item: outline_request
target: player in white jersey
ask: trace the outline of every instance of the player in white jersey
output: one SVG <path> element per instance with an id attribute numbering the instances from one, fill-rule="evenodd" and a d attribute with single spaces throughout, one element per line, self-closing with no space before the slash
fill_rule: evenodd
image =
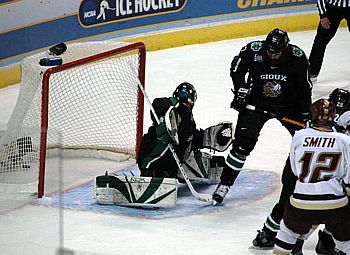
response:
<path id="1" fill-rule="evenodd" d="M 350 135 L 350 110 L 349 110 L 345 112 L 341 115 L 340 116 L 337 121 L 337 124 L 343 128 L 345 133 L 349 135 Z"/>
<path id="2" fill-rule="evenodd" d="M 286 205 L 282 221 L 275 242 L 274 254 L 290 254 L 298 238 L 305 239 L 313 232 L 313 227 L 324 223 L 327 231 L 333 235 L 337 247 L 345 254 L 350 254 L 350 205 L 348 196 L 350 195 L 350 136 L 334 131 L 335 104 L 327 99 L 319 99 L 310 106 L 311 120 L 310 127 L 296 132 L 292 140 L 290 152 L 290 159 L 293 172 L 298 179 L 293 193 Z"/>
<path id="3" fill-rule="evenodd" d="M 343 88 L 335 88 L 331 93 L 328 99 L 334 103 L 336 109 L 336 113 L 334 121 L 334 126 L 338 132 L 347 133 L 349 136 L 350 132 L 350 91 Z M 336 245 L 330 233 L 329 235 L 326 229 L 318 229 L 318 242 L 315 248 L 316 253 L 319 254 L 331 255 L 344 254 L 342 253 L 337 253 Z M 294 249 L 301 251 L 302 244 L 302 240 L 298 240 L 297 245 L 295 245 L 300 247 Z"/>
<path id="4" fill-rule="evenodd" d="M 333 90 L 329 97 L 329 100 L 333 102 L 335 104 L 336 110 L 336 116 L 335 120 L 336 124 L 336 127 L 338 131 L 348 133 L 349 135 L 350 127 L 350 91 L 345 89 L 339 88 L 335 88 L 337 89 Z"/>

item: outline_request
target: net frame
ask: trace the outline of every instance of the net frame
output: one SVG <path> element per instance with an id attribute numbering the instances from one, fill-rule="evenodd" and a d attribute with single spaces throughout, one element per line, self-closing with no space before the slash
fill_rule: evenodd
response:
<path id="1" fill-rule="evenodd" d="M 52 113 L 50 100 L 55 101 L 55 97 L 51 98 L 50 93 L 56 93 L 56 84 L 50 89 L 50 85 L 55 80 L 58 75 L 64 77 L 71 72 L 75 72 L 74 68 L 88 68 L 93 65 L 99 68 L 101 63 L 106 62 L 106 65 L 114 65 L 107 67 L 112 69 L 111 73 L 117 72 L 115 66 L 119 64 L 124 58 L 128 60 L 121 64 L 122 71 L 112 75 L 118 80 L 113 80 L 117 85 L 120 82 L 119 77 L 124 76 L 124 71 L 129 65 L 133 72 L 127 71 L 131 78 L 123 79 L 121 77 L 121 82 L 127 82 L 131 84 L 126 84 L 127 90 L 132 90 L 132 101 L 135 102 L 131 109 L 132 115 L 128 109 L 125 115 L 130 116 L 132 123 L 129 124 L 132 130 L 136 129 L 136 133 L 133 131 L 131 136 L 127 135 L 127 139 L 135 141 L 130 143 L 131 147 L 124 148 L 128 151 L 114 151 L 112 147 L 118 143 L 107 143 L 105 148 L 92 148 L 92 150 L 96 150 L 99 158 L 105 158 L 104 155 L 100 155 L 101 150 L 108 152 L 106 159 L 111 159 L 109 152 L 115 153 L 119 152 L 126 153 L 137 157 L 138 150 L 138 146 L 141 140 L 143 132 L 143 123 L 144 101 L 143 95 L 141 91 L 138 87 L 140 85 L 144 87 L 145 83 L 145 74 L 146 52 L 145 46 L 142 42 L 134 43 L 126 43 L 110 41 L 101 41 L 97 42 L 75 43 L 68 46 L 68 51 L 70 46 L 78 44 L 84 45 L 88 44 L 86 48 L 87 52 L 82 52 L 78 49 L 77 58 L 70 59 L 69 55 L 64 55 L 69 53 L 65 53 L 61 56 L 64 60 L 64 64 L 59 65 L 52 67 L 42 66 L 38 65 L 38 59 L 49 56 L 47 52 L 43 52 L 29 57 L 27 63 L 22 70 L 25 74 L 37 69 L 36 76 L 40 75 L 40 79 L 35 78 L 37 84 L 41 83 L 36 92 L 40 95 L 37 107 L 39 113 L 37 115 L 39 121 L 35 121 L 37 131 L 30 126 L 22 125 L 20 120 L 27 121 L 27 113 L 27 109 L 20 106 L 23 96 L 22 94 L 30 94 L 26 86 L 23 90 L 21 85 L 20 95 L 14 111 L 8 124 L 8 126 L 15 124 L 15 129 L 9 127 L 5 134 L 6 139 L 0 139 L 1 142 L 5 141 L 5 144 L 0 144 L 1 149 L 0 152 L 3 153 L 5 148 L 9 147 L 6 142 L 16 149 L 20 151 L 27 148 L 22 146 L 22 138 L 17 138 L 24 135 L 27 129 L 34 133 L 38 134 L 35 140 L 35 151 L 31 151 L 31 158 L 36 158 L 37 162 L 35 168 L 37 169 L 33 175 L 36 180 L 37 194 L 39 198 L 44 195 L 45 173 L 47 154 L 47 150 L 56 148 L 61 149 L 66 149 L 66 144 L 60 144 L 60 140 L 57 144 L 52 144 L 52 133 L 55 133 L 55 136 L 60 136 L 60 130 L 55 130 L 52 127 L 53 122 L 50 122 L 50 117 Z M 21 178 L 21 169 L 17 170 L 11 168 L 9 174 L 13 173 L 15 184 L 24 184 L 17 180 L 16 177 Z M 1 184 L 7 185 L 6 179 L 0 179 Z M 69 148 L 70 144 L 67 149 L 79 149 L 80 141 L 77 142 L 78 146 L 73 148 Z M 30 95 L 25 100 L 31 102 Z M 103 81 L 103 86 L 106 86 L 106 81 Z M 61 81 L 68 83 L 65 78 Z M 94 48 L 98 44 L 98 51 Z M 124 98 L 116 101 L 128 100 Z M 96 144 L 104 147 L 104 144 Z M 17 107 L 23 110 L 18 111 Z M 14 142 L 9 142 L 13 138 Z M 107 140 L 110 136 L 107 134 Z M 118 108 L 120 104 L 116 104 Z M 99 110 L 97 114 L 101 114 Z M 17 130 L 17 126 L 21 127 Z M 87 156 L 91 157 L 91 153 Z M 22 135 L 17 137 L 17 134 Z M 28 138 L 25 135 L 24 139 Z M 95 82 L 93 78 L 92 83 Z M 134 107 L 135 103 L 138 105 Z M 67 117 L 70 119 L 71 115 Z M 50 143 L 47 142 L 49 138 Z M 32 149 L 30 145 L 30 150 Z"/>
<path id="2" fill-rule="evenodd" d="M 136 43 L 130 44 L 119 48 L 108 51 L 84 58 L 64 64 L 53 67 L 46 70 L 43 76 L 42 87 L 42 102 L 41 131 L 39 165 L 38 197 L 41 198 L 44 193 L 45 174 L 45 170 L 47 139 L 47 135 L 49 116 L 48 108 L 49 102 L 49 93 L 50 77 L 54 74 L 81 65 L 96 61 L 133 50 L 139 50 L 140 62 L 138 73 L 139 80 L 142 86 L 145 87 L 145 72 L 146 50 L 145 46 L 141 41 Z M 137 150 L 143 134 L 143 122 L 144 100 L 141 90 L 138 88 L 138 110 L 136 138 L 136 145 L 135 149 L 136 157 L 138 152 Z"/>

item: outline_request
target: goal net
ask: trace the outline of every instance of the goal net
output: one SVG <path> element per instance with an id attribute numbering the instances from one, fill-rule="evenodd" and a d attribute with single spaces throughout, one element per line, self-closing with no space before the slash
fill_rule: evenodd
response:
<path id="1" fill-rule="evenodd" d="M 143 97 L 139 88 L 140 84 L 144 85 L 145 67 L 145 49 L 144 44 L 140 43 L 131 44 L 111 41 L 75 43 L 67 45 L 67 50 L 60 56 L 64 63 L 53 67 L 39 65 L 39 60 L 48 56 L 48 52 L 42 52 L 25 58 L 21 64 L 22 78 L 19 94 L 15 108 L 7 125 L 7 130 L 0 140 L 0 184 L 16 186 L 19 191 L 34 187 L 40 198 L 44 193 L 46 151 L 52 149 L 89 151 L 89 155 L 101 157 L 101 152 L 126 154 L 132 157 L 136 156 L 138 144 L 142 136 L 143 124 Z"/>

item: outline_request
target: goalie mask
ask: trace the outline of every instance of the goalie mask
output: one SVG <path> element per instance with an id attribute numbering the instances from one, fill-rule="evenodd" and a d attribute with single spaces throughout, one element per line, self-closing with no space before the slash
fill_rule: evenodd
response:
<path id="1" fill-rule="evenodd" d="M 178 98 L 179 101 L 182 102 L 187 103 L 193 108 L 195 102 L 197 98 L 197 93 L 193 85 L 187 82 L 184 82 L 179 85 L 178 86 L 173 93 L 173 97 Z"/>

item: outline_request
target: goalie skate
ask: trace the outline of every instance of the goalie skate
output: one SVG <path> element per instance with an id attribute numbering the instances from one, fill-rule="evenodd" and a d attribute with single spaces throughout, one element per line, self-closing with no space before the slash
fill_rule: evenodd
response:
<path id="1" fill-rule="evenodd" d="M 177 183 L 176 179 L 170 178 L 141 177 L 129 176 L 113 176 L 104 175 L 95 177 L 94 196 L 98 204 L 112 204 L 124 206 L 152 208 L 165 207 L 173 207 L 176 205 L 177 195 Z"/>

